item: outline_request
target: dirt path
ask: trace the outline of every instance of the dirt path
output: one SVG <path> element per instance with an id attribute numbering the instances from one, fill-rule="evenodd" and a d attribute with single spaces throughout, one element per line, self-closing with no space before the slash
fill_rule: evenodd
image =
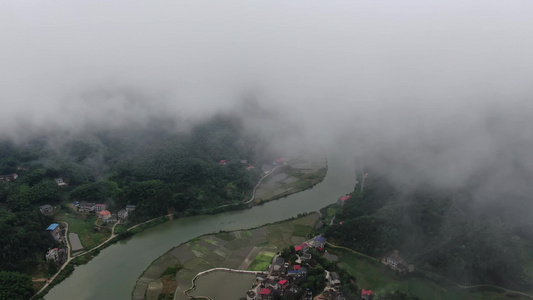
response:
<path id="1" fill-rule="evenodd" d="M 249 253 L 242 263 L 241 264 L 237 269 L 242 270 L 247 270 L 250 264 L 251 264 L 253 260 L 261 250 L 261 247 L 254 247 Z"/>
<path id="2" fill-rule="evenodd" d="M 69 261 L 71 256 L 71 252 L 70 241 L 68 239 L 68 223 L 65 222 L 65 231 L 64 238 L 66 242 L 67 248 L 67 262 Z"/>
<path id="3" fill-rule="evenodd" d="M 342 246 L 338 246 L 330 243 L 331 242 L 326 242 L 327 245 L 332 247 L 333 248 L 337 248 L 346 250 L 356 254 L 370 259 L 375 261 L 379 262 L 381 261 L 375 258 L 348 248 Z"/>
<path id="4" fill-rule="evenodd" d="M 265 178 L 271 175 L 277 170 L 295 163 L 300 161 L 303 159 L 299 158 L 292 161 L 291 161 L 285 165 L 277 166 L 272 169 L 268 174 L 266 174 L 262 177 L 261 178 L 255 186 L 253 190 L 252 196 L 250 200 L 246 201 L 245 204 L 248 204 L 252 202 L 255 198 L 256 191 L 257 189 Z"/>
<path id="5" fill-rule="evenodd" d="M 517 294 L 528 297 L 528 298 L 533 299 L 533 296 L 530 295 L 523 292 L 510 290 L 506 289 L 502 287 L 488 284 L 483 284 L 470 286 L 466 286 L 455 283 L 453 283 L 457 286 L 464 289 L 478 288 L 481 287 L 490 287 L 499 289 L 509 293 Z"/>
<path id="6" fill-rule="evenodd" d="M 56 274 L 54 274 L 40 290 L 33 295 L 30 299 L 32 299 L 41 292 L 48 287 L 61 272 L 72 260 L 73 259 L 82 255 L 84 255 L 93 251 L 101 247 L 117 236 L 114 232 L 115 228 L 115 226 L 119 224 L 117 221 L 112 228 L 111 236 L 106 240 L 97 246 L 91 249 L 73 256 L 71 256 L 71 252 L 70 245 L 68 240 L 66 240 L 66 243 L 68 248 L 67 257 L 68 257 L 66 261 L 61 267 Z M 68 223 L 64 222 L 65 226 L 66 224 L 65 237 L 63 238 L 67 239 L 68 229 Z"/>
<path id="7" fill-rule="evenodd" d="M 489 284 L 471 285 L 472 286 L 461 285 L 452 281 L 452 280 L 447 279 L 449 282 L 455 285 L 460 288 L 467 289 L 475 288 L 488 287 L 496 288 L 506 292 L 511 293 L 517 294 L 528 297 L 528 298 L 533 299 L 533 296 L 525 293 L 523 292 L 511 290 L 498 286 Z M 346 250 L 361 256 L 363 256 L 370 259 L 379 262 L 381 261 L 377 259 L 364 254 L 345 247 L 332 244 L 330 242 L 326 242 L 327 245 L 332 247 L 333 248 L 337 248 Z"/>

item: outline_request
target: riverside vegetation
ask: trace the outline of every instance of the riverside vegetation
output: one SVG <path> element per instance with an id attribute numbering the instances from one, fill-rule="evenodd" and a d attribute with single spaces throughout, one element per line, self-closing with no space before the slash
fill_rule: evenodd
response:
<path id="1" fill-rule="evenodd" d="M 127 218 L 130 225 L 173 213 L 176 217 L 215 212 L 222 210 L 246 208 L 244 202 L 250 197 L 254 186 L 261 176 L 259 168 L 247 168 L 250 164 L 259 165 L 270 162 L 283 154 L 268 150 L 264 141 L 257 137 L 246 133 L 239 119 L 229 115 L 219 115 L 194 126 L 187 132 L 173 130 L 172 121 L 155 121 L 147 126 L 131 126 L 120 129 L 88 131 L 81 133 L 58 132 L 28 139 L 18 144 L 8 140 L 0 140 L 0 174 L 18 173 L 18 179 L 9 181 L 0 181 L 0 227 L 4 237 L 0 242 L 0 268 L 11 273 L 4 274 L 27 288 L 31 288 L 23 274 L 45 279 L 59 268 L 45 261 L 44 256 L 48 249 L 60 246 L 45 230 L 50 223 L 77 219 L 70 207 L 73 201 L 86 201 L 107 204 L 108 210 L 117 211 L 126 205 L 136 205 L 136 210 Z M 39 213 L 38 206 L 50 203 L 54 208 L 53 212 L 45 215 Z M 92 237 L 81 237 L 82 242 L 95 244 L 102 239 L 97 234 Z M 62 178 L 69 185 L 59 187 L 53 178 Z M 87 228 L 81 219 L 79 228 Z M 26 299 L 25 293 L 21 291 L 21 298 Z"/>
<path id="2" fill-rule="evenodd" d="M 321 230 L 331 242 L 379 259 L 394 250 L 398 250 L 402 257 L 415 266 L 415 275 L 437 280 L 443 285 L 481 286 L 477 289 L 495 290 L 505 294 L 504 289 L 519 291 L 532 295 L 533 247 L 531 229 L 523 224 L 519 218 L 512 218 L 513 208 L 500 207 L 497 213 L 488 204 L 484 207 L 476 206 L 472 198 L 472 186 L 452 191 L 435 188 L 428 184 L 423 184 L 408 188 L 394 185 L 381 171 L 373 170 L 366 179 L 364 189 L 357 186 L 344 205 L 336 204 L 324 210 L 324 223 L 332 226 L 324 226 Z M 454 299 L 467 299 L 474 294 L 468 294 Z M 497 299 L 503 295 L 489 297 L 485 294 L 485 299 Z M 344 266 L 352 269 L 356 265 L 345 264 Z M 510 293 L 515 298 L 520 296 Z M 501 215 L 510 217 L 502 219 Z M 427 297 L 427 293 L 420 296 Z"/>

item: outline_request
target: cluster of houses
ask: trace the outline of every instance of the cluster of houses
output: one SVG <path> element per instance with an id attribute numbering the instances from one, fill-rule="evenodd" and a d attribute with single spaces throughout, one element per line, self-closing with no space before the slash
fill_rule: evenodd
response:
<path id="1" fill-rule="evenodd" d="M 0 175 L 0 181 L 5 181 L 7 182 L 16 180 L 18 177 L 19 176 L 15 173 L 11 173 L 11 174 Z"/>
<path id="2" fill-rule="evenodd" d="M 293 295 L 300 293 L 304 289 L 300 286 L 306 281 L 308 269 L 316 267 L 316 263 L 312 259 L 312 255 L 306 251 L 311 248 L 323 249 L 326 241 L 324 237 L 319 236 L 294 247 L 295 252 L 298 254 L 299 258 L 296 262 L 297 264 L 292 265 L 285 261 L 279 254 L 274 257 L 267 271 L 266 275 L 259 275 L 255 284 L 247 293 L 247 300 L 271 300 L 281 298 L 289 298 Z M 337 273 L 333 272 L 328 272 L 327 276 L 329 287 L 334 290 L 331 292 L 337 296 L 331 299 L 341 300 L 345 298 L 336 290 L 340 286 L 341 282 Z M 312 291 L 308 290 L 304 290 L 301 299 L 308 300 L 313 299 Z"/>
<path id="3" fill-rule="evenodd" d="M 80 202 L 74 202 L 74 204 L 77 208 L 78 212 L 83 213 L 96 213 L 100 219 L 108 223 L 111 223 L 119 221 L 123 222 L 123 221 L 127 219 L 130 212 L 135 210 L 136 206 L 134 205 L 128 205 L 123 209 L 119 210 L 117 214 L 112 214 L 110 211 L 106 210 L 106 204 L 100 204 L 84 201 Z"/>
<path id="4" fill-rule="evenodd" d="M 303 290 L 300 285 L 304 283 L 307 276 L 308 269 L 301 264 L 291 265 L 280 256 L 276 255 L 273 259 L 266 275 L 258 275 L 256 283 L 247 293 L 247 300 L 270 300 L 288 297 L 299 293 Z M 304 295 L 312 296 L 310 292 L 306 291 Z"/>
<path id="5" fill-rule="evenodd" d="M 343 205 L 344 205 L 345 202 L 351 198 L 351 196 L 349 195 L 345 195 L 347 196 L 340 197 L 338 201 L 338 204 Z"/>
<path id="6" fill-rule="evenodd" d="M 318 295 L 313 296 L 312 292 L 309 289 L 303 290 L 302 285 L 306 282 L 308 270 L 317 267 L 316 261 L 312 260 L 312 255 L 307 251 L 312 248 L 322 250 L 325 246 L 326 240 L 323 236 L 318 236 L 294 247 L 294 249 L 298 256 L 297 264 L 292 265 L 285 261 L 279 254 L 274 257 L 267 271 L 264 275 L 258 275 L 256 282 L 246 294 L 248 300 L 269 300 L 291 298 L 295 295 L 301 293 L 301 300 L 346 300 L 345 296 L 339 291 L 342 283 L 338 273 L 326 271 L 326 278 L 327 282 L 326 289 Z M 361 300 L 373 300 L 374 294 L 373 290 L 368 290 L 362 289 L 361 294 Z"/>

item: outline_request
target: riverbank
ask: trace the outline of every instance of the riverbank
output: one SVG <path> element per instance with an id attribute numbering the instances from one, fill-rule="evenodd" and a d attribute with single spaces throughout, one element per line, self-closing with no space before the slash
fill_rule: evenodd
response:
<path id="1" fill-rule="evenodd" d="M 252 205 L 256 205 L 288 196 L 311 188 L 324 180 L 328 170 L 327 159 L 324 153 L 318 152 L 308 152 L 303 154 L 300 158 L 290 161 L 284 165 L 277 166 L 262 178 L 254 189 L 252 198 L 247 203 Z"/>
<path id="2" fill-rule="evenodd" d="M 100 251 L 109 246 L 136 233 L 141 232 L 145 229 L 159 225 L 172 219 L 171 216 L 164 216 L 158 218 L 152 219 L 142 223 L 134 225 L 117 234 L 115 231 L 116 226 L 125 225 L 123 224 L 115 224 L 112 229 L 110 235 L 106 240 L 86 251 L 71 256 L 70 249 L 69 250 L 69 258 L 61 267 L 59 271 L 45 284 L 41 288 L 31 299 L 41 299 L 56 285 L 60 283 L 64 280 L 74 271 L 75 267 L 85 264 L 98 255 Z"/>
<path id="3" fill-rule="evenodd" d="M 191 282 L 200 272 L 215 268 L 223 268 L 256 271 L 264 271 L 265 267 L 263 263 L 265 257 L 269 263 L 274 254 L 291 245 L 296 245 L 304 242 L 318 219 L 318 213 L 313 213 L 302 217 L 266 225 L 252 229 L 218 233 L 201 236 L 172 249 L 155 260 L 139 277 L 132 293 L 132 299 L 138 300 L 147 299 L 188 299 L 184 292 L 191 287 Z M 180 266 L 176 272 L 173 283 L 166 280 L 164 274 L 167 269 L 176 265 Z M 174 284 L 178 287 L 171 293 L 163 293 L 169 284 Z M 241 295 L 245 296 L 245 289 Z"/>
<path id="4" fill-rule="evenodd" d="M 255 271 L 237 270 L 225 268 L 215 268 L 199 273 L 192 281 L 192 287 L 185 291 L 185 294 L 196 299 L 220 299 L 219 295 L 223 295 L 227 299 L 240 299 L 244 297 L 242 291 L 247 290 L 252 284 L 256 282 L 256 276 L 262 274 L 266 274 L 266 272 Z M 214 285 L 217 288 L 213 288 Z"/>
<path id="5" fill-rule="evenodd" d="M 126 299 L 131 297 L 131 293 L 139 276 L 155 259 L 170 249 L 197 237 L 207 234 L 211 234 L 222 230 L 231 231 L 260 226 L 266 224 L 288 219 L 299 214 L 317 211 L 321 208 L 336 201 L 338 197 L 352 191 L 355 183 L 355 174 L 352 156 L 341 152 L 329 151 L 328 156 L 328 170 L 326 178 L 312 189 L 293 194 L 280 201 L 271 201 L 248 209 L 228 211 L 213 215 L 202 215 L 179 218 L 143 231 L 103 249 L 99 255 L 86 264 L 76 267 L 75 271 L 65 280 L 61 284 L 57 285 L 45 296 L 45 300 L 78 299 Z"/>
<path id="6" fill-rule="evenodd" d="M 383 293 L 393 290 L 400 290 L 408 292 L 422 299 L 449 299 L 460 300 L 483 299 L 491 300 L 506 299 L 529 300 L 533 298 L 529 295 L 521 292 L 507 290 L 500 287 L 488 285 L 470 286 L 461 286 L 448 279 L 433 273 L 418 270 L 407 276 L 402 276 L 391 270 L 377 259 L 368 256 L 343 247 L 336 246 L 328 243 L 326 248 L 330 254 L 338 256 L 338 266 L 346 271 L 357 279 L 357 283 L 360 288 L 370 289 L 377 293 Z"/>
<path id="7" fill-rule="evenodd" d="M 327 161 L 324 153 L 317 153 L 309 152 L 304 154 L 296 160 L 285 165 L 279 166 L 265 177 L 263 177 L 254 190 L 254 196 L 257 189 L 263 191 L 270 191 L 273 196 L 266 198 L 263 195 L 257 203 L 263 203 L 284 197 L 308 189 L 322 181 L 326 175 L 327 171 Z M 139 224 L 134 225 L 126 230 L 118 230 L 121 232 L 112 235 L 100 245 L 92 248 L 88 251 L 80 253 L 62 267 L 61 271 L 54 276 L 50 283 L 46 285 L 39 292 L 34 295 L 34 299 L 38 299 L 43 296 L 52 288 L 68 277 L 74 270 L 75 266 L 79 266 L 87 263 L 99 254 L 101 250 L 121 240 L 129 237 L 148 228 L 156 226 L 167 221 L 175 216 L 170 215 L 165 217 L 158 218 Z M 210 215 L 227 211 L 240 210 L 251 207 L 244 203 L 214 208 L 203 212 L 201 214 Z M 284 188 L 285 192 L 280 192 L 280 186 Z M 280 180 L 282 176 L 284 180 Z M 272 176 L 272 178 L 265 179 Z M 117 225 L 120 227 L 124 225 Z"/>

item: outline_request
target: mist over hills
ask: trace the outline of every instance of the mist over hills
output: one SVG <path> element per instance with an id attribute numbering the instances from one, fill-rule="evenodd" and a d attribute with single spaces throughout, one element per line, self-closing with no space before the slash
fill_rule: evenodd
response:
<path id="1" fill-rule="evenodd" d="M 525 239 L 533 239 L 531 184 L 533 177 L 532 91 L 533 65 L 533 5 L 530 1 L 492 2 L 483 1 L 432 3 L 425 1 L 345 2 L 341 1 L 243 2 L 200 3 L 196 1 L 133 3 L 122 1 L 85 3 L 25 1 L 0 3 L 0 35 L 2 39 L 0 82 L 0 138 L 6 142 L 2 159 L 7 157 L 12 149 L 23 149 L 29 145 L 40 145 L 37 150 L 62 160 L 63 164 L 27 156 L 25 161 L 56 169 L 74 163 L 84 175 L 79 184 L 105 180 L 120 163 L 135 161 L 136 155 L 149 154 L 146 164 L 155 163 L 158 154 L 172 156 L 187 136 L 205 137 L 196 142 L 219 144 L 218 136 L 197 132 L 198 128 L 221 119 L 253 148 L 237 150 L 261 157 L 320 146 L 328 153 L 337 153 L 377 173 L 397 191 L 396 203 L 408 203 L 422 186 L 447 193 L 460 214 Z M 5 172 L 15 172 L 19 161 L 4 160 L 0 167 Z M 239 148 L 243 140 L 235 139 L 228 147 Z M 204 149 L 214 162 L 213 149 Z"/>

